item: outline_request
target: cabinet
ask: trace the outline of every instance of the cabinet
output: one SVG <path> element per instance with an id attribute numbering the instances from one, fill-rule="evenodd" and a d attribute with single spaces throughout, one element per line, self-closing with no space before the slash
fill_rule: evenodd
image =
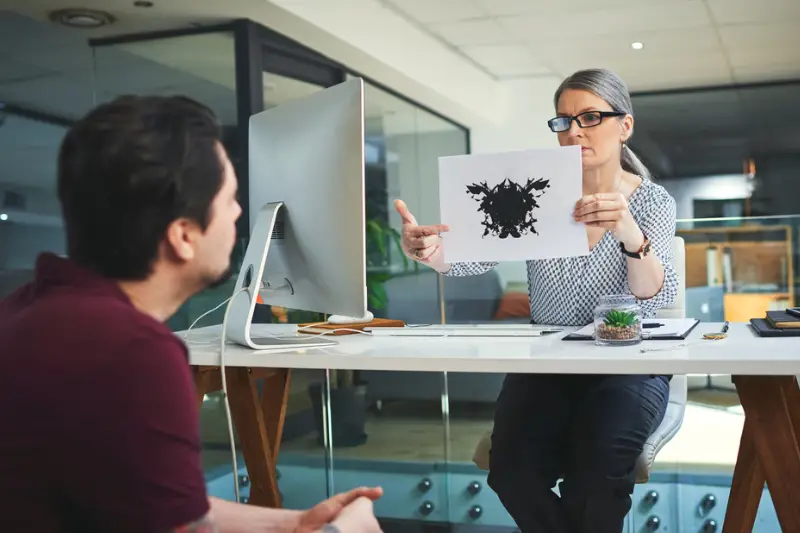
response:
<path id="1" fill-rule="evenodd" d="M 708 286 L 722 286 L 724 290 L 724 311 L 725 321 L 747 322 L 754 317 L 763 317 L 766 311 L 794 306 L 794 263 L 793 228 L 788 225 L 752 225 L 730 227 L 696 228 L 678 230 L 677 234 L 685 239 L 686 259 L 686 288 Z"/>

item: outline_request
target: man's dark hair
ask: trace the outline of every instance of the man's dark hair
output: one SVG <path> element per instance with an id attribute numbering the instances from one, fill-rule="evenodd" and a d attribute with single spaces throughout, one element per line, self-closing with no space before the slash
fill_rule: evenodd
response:
<path id="1" fill-rule="evenodd" d="M 168 226 L 177 219 L 184 217 L 196 221 L 204 230 L 209 222 L 210 207 L 223 182 L 223 166 L 217 148 L 220 137 L 220 129 L 213 111 L 186 97 L 122 96 L 93 110 L 70 128 L 61 145 L 58 163 L 58 193 L 65 223 L 68 254 L 72 260 L 106 277 L 123 280 L 143 280 L 149 275 Z"/>

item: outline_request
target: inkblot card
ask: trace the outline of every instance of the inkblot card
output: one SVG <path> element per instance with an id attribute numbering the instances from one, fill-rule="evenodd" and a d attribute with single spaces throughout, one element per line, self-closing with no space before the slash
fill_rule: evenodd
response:
<path id="1" fill-rule="evenodd" d="M 485 261 L 519 261 L 589 255 L 586 226 L 573 220 L 574 207 L 582 194 L 582 167 L 580 146 L 523 150 L 500 153 L 439 157 L 439 184 L 441 223 L 449 225 L 450 231 L 443 234 L 444 256 L 446 262 Z"/>

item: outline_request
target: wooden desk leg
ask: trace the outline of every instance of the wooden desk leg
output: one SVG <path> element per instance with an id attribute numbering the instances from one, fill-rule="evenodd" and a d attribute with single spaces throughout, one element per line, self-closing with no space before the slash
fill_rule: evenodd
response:
<path id="1" fill-rule="evenodd" d="M 762 472 L 783 531 L 800 531 L 800 447 L 797 442 L 800 431 L 800 394 L 795 376 L 733 376 L 734 382 L 745 413 L 745 431 L 742 438 L 745 450 L 740 450 L 734 474 L 731 497 L 724 524 L 724 532 L 735 532 L 752 531 L 752 522 L 745 523 L 757 507 L 760 494 L 756 495 L 755 487 L 758 483 L 758 469 Z M 756 460 L 747 457 L 751 439 L 755 449 Z M 746 510 L 736 509 L 737 504 L 743 506 Z M 759 466 L 752 466 L 757 461 Z"/>
<path id="2" fill-rule="evenodd" d="M 752 533 L 758 509 L 762 497 L 765 481 L 764 473 L 758 460 L 755 444 L 753 425 L 750 418 L 746 418 L 744 425 L 725 517 L 723 528 L 723 533 Z"/>
<path id="3" fill-rule="evenodd" d="M 202 407 L 204 396 L 209 393 L 217 391 L 222 389 L 220 372 L 218 367 L 204 367 L 192 366 L 192 372 L 194 377 L 197 399 L 198 410 Z"/>
<path id="4" fill-rule="evenodd" d="M 291 369 L 276 369 L 273 375 L 265 378 L 262 393 L 262 410 L 264 414 L 265 425 L 269 442 L 272 443 L 274 464 L 277 464 L 281 442 L 289 396 L 291 377 Z"/>
<path id="5" fill-rule="evenodd" d="M 255 505 L 278 508 L 283 506 L 277 483 L 275 465 L 275 457 L 267 432 L 264 415 L 255 381 L 251 378 L 249 369 L 228 367 L 226 373 L 228 396 L 232 418 L 235 425 L 251 484 L 250 493 L 250 503 Z"/>

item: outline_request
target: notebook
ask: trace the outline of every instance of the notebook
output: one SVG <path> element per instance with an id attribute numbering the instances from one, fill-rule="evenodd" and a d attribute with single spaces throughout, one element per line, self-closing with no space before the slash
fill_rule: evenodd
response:
<path id="1" fill-rule="evenodd" d="M 761 337 L 796 337 L 800 336 L 800 328 L 776 328 L 772 327 L 766 318 L 752 318 L 750 321 L 751 326 L 755 332 L 757 334 Z"/>
<path id="2" fill-rule="evenodd" d="M 659 319 L 642 319 L 643 331 L 643 340 L 681 340 L 686 339 L 689 334 L 698 324 L 699 320 L 693 318 L 677 319 Z M 594 324 L 590 324 L 564 337 L 563 340 L 594 340 Z"/>
<path id="3" fill-rule="evenodd" d="M 771 327 L 781 329 L 795 329 L 800 328 L 800 317 L 795 316 L 787 311 L 776 310 L 766 311 L 766 320 L 770 325 Z"/>

